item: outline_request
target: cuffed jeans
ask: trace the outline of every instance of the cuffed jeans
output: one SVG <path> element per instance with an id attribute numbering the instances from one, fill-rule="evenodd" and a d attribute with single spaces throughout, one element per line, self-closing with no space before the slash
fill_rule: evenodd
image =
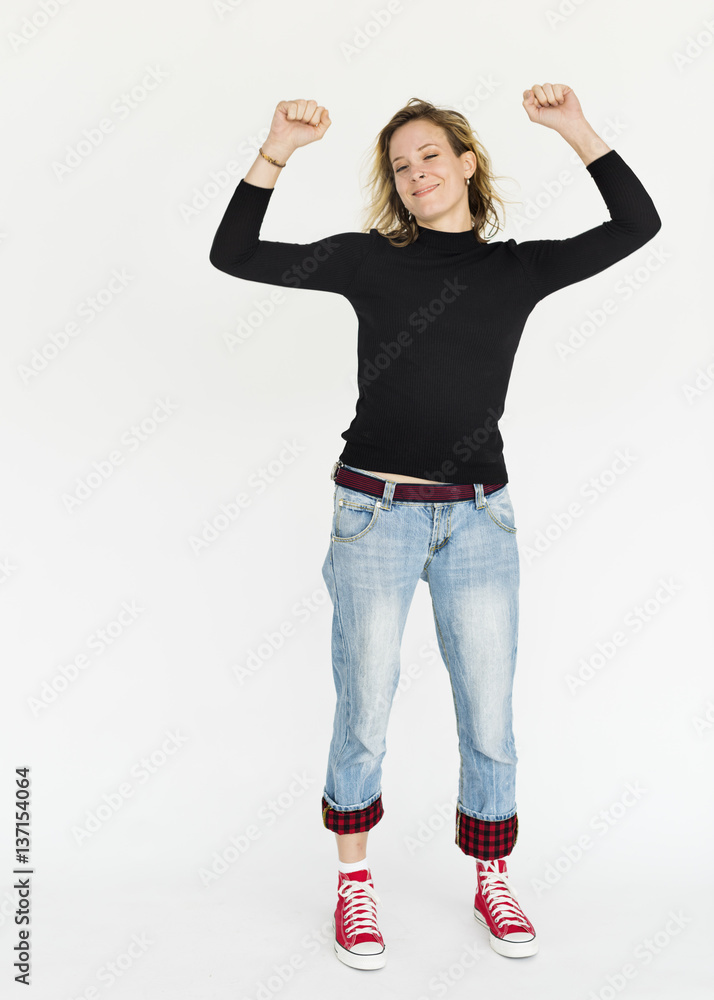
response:
<path id="1" fill-rule="evenodd" d="M 407 615 L 419 579 L 429 585 L 439 647 L 453 691 L 460 760 L 455 842 L 465 854 L 482 858 L 503 857 L 512 851 L 518 831 L 515 791 L 517 756 L 512 727 L 512 690 L 517 655 L 520 571 L 515 520 L 507 485 L 485 495 L 482 484 L 474 484 L 473 498 L 439 502 L 437 490 L 429 501 L 393 500 L 396 483 L 378 477 L 385 484 L 382 498 L 335 483 L 331 541 L 322 571 L 332 602 L 332 666 L 337 698 L 322 804 L 323 825 L 338 834 L 370 830 L 383 816 L 381 778 L 389 715 L 399 679 L 401 642 Z"/>

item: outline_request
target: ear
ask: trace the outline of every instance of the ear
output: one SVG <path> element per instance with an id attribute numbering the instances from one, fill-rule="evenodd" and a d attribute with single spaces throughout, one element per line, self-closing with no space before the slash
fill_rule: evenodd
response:
<path id="1" fill-rule="evenodd" d="M 462 156 L 462 160 L 465 170 L 465 177 L 472 177 L 476 170 L 477 164 L 477 159 L 474 153 L 470 151 L 466 151 Z"/>

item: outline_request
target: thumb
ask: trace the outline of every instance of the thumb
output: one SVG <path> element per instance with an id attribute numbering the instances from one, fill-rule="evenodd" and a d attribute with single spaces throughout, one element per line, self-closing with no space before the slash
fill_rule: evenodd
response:
<path id="1" fill-rule="evenodd" d="M 525 110 L 531 120 L 537 120 L 537 109 L 535 103 L 535 98 L 532 90 L 530 89 L 523 92 L 523 97 L 524 99 L 522 103 Z"/>
<path id="2" fill-rule="evenodd" d="M 329 116 L 329 112 L 327 108 L 323 108 L 321 112 L 321 116 L 319 121 L 316 126 L 320 136 L 322 137 L 331 124 L 331 120 Z"/>

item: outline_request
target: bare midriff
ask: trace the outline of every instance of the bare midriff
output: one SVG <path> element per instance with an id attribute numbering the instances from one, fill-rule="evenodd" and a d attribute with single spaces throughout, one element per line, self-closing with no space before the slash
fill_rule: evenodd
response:
<path id="1" fill-rule="evenodd" d="M 373 475 L 395 482 L 420 483 L 435 483 L 440 485 L 444 485 L 438 481 L 423 479 L 397 474 L 389 474 L 381 472 L 375 472 L 371 470 L 367 470 Z"/>

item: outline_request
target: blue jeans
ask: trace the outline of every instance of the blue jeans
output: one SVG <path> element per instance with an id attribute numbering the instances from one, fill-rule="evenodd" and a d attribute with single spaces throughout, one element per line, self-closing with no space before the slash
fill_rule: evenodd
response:
<path id="1" fill-rule="evenodd" d="M 518 639 L 520 565 L 515 520 L 507 485 L 485 495 L 482 484 L 474 484 L 474 497 L 464 500 L 416 502 L 393 499 L 395 484 L 378 476 L 385 485 L 382 498 L 335 483 L 331 541 L 322 571 L 332 602 L 332 666 L 337 698 L 322 806 L 324 826 L 342 834 L 371 828 L 382 816 L 381 772 L 389 715 L 400 676 L 400 648 L 407 615 L 419 579 L 429 584 L 438 643 L 453 691 L 460 758 L 458 798 L 456 810 L 456 842 L 465 853 L 481 857 L 503 856 L 511 851 L 517 835 L 515 788 L 517 756 L 512 727 L 512 694 Z"/>

